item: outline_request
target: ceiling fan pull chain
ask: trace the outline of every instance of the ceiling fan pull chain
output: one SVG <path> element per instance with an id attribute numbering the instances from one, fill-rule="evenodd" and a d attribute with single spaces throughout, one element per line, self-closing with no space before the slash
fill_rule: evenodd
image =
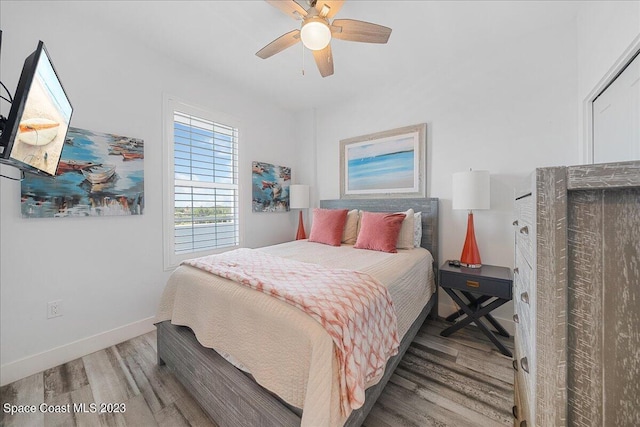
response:
<path id="1" fill-rule="evenodd" d="M 304 62 L 304 46 L 301 42 L 302 56 L 302 73 L 303 77 L 305 75 Z"/>

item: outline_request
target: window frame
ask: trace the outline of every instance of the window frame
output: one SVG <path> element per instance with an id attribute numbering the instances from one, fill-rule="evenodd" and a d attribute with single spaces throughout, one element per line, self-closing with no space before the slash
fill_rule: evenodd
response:
<path id="1" fill-rule="evenodd" d="M 238 236 L 239 240 L 238 245 L 196 251 L 179 254 L 175 253 L 175 189 L 179 182 L 184 185 L 185 181 L 175 179 L 174 144 L 174 111 L 202 118 L 217 123 L 238 129 L 237 154 L 239 168 L 241 132 L 240 121 L 230 115 L 214 111 L 188 103 L 168 94 L 163 94 L 163 228 L 164 270 L 169 271 L 174 269 L 184 260 L 212 254 L 225 252 L 242 247 L 243 240 L 243 216 L 240 171 L 238 170 L 237 188 L 238 194 L 237 206 L 238 212 Z"/>

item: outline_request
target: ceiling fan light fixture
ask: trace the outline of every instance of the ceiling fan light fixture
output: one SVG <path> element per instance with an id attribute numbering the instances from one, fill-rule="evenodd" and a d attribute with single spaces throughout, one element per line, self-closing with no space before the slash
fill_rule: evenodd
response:
<path id="1" fill-rule="evenodd" d="M 315 62 L 322 77 L 327 77 L 334 74 L 334 67 L 332 51 L 330 43 L 332 38 L 356 42 L 384 44 L 388 42 L 392 29 L 384 26 L 354 19 L 333 19 L 346 0 L 306 0 L 310 7 L 306 11 L 300 4 L 301 0 L 265 0 L 266 2 L 280 10 L 291 18 L 302 19 L 301 27 L 282 35 L 268 44 L 256 53 L 259 58 L 266 59 L 300 42 L 311 51 Z"/>
<path id="2" fill-rule="evenodd" d="M 305 47 L 311 50 L 322 50 L 328 45 L 331 39 L 331 30 L 325 20 L 319 17 L 314 17 L 306 20 L 301 29 L 300 37 Z"/>

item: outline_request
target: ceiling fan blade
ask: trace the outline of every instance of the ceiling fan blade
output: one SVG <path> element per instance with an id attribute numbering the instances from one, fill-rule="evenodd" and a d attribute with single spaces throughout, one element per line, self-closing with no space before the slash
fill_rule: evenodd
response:
<path id="1" fill-rule="evenodd" d="M 329 43 L 324 49 L 312 51 L 314 58 L 319 70 L 322 77 L 326 77 L 332 75 L 334 71 L 333 59 L 331 50 L 331 46 Z"/>
<path id="2" fill-rule="evenodd" d="M 337 19 L 332 22 L 331 29 L 332 37 L 343 40 L 370 43 L 379 43 L 383 44 L 387 42 L 391 33 L 391 28 L 375 24 L 362 21 L 349 19 Z"/>
<path id="3" fill-rule="evenodd" d="M 305 17 L 307 14 L 306 10 L 296 2 L 293 0 L 265 0 L 266 2 L 282 11 L 284 13 L 294 19 L 298 20 Z"/>
<path id="4" fill-rule="evenodd" d="M 343 5 L 344 0 L 317 0 L 315 7 L 319 14 L 324 17 L 331 18 L 336 15 Z M 324 15 L 323 13 L 323 7 L 326 5 L 328 9 Z"/>
<path id="5" fill-rule="evenodd" d="M 300 30 L 294 30 L 281 36 L 270 43 L 257 52 L 256 55 L 262 59 L 266 59 L 279 52 L 291 46 L 292 46 L 300 41 Z"/>

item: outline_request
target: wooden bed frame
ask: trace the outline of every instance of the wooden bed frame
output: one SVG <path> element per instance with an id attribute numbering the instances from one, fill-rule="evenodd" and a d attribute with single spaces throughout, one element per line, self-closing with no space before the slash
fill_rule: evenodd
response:
<path id="1" fill-rule="evenodd" d="M 221 427 L 286 427 L 300 426 L 302 411 L 287 404 L 254 381 L 250 375 L 236 368 L 213 350 L 202 346 L 188 327 L 172 325 L 169 320 L 157 324 L 157 337 L 158 365 L 166 364 L 179 380 L 200 404 L 205 412 Z M 416 199 L 358 199 L 324 200 L 319 202 L 322 208 L 341 209 L 358 209 L 381 212 L 400 212 L 411 208 L 422 213 L 423 232 L 421 246 L 429 250 L 433 256 L 435 277 L 437 282 L 438 252 L 438 198 L 420 198 Z M 365 405 L 352 413 L 344 425 L 350 427 L 360 426 L 368 414 L 423 323 L 429 314 L 437 318 L 437 290 L 400 343 L 399 353 L 388 361 L 384 375 L 378 384 L 367 389 L 365 393 Z"/>

